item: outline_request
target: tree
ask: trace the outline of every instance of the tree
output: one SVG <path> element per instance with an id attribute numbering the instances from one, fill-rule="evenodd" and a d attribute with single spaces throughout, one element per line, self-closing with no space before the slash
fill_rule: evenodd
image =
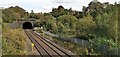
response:
<path id="1" fill-rule="evenodd" d="M 51 15 L 57 18 L 59 15 L 58 10 L 56 8 L 52 8 L 52 10 Z"/>
<path id="2" fill-rule="evenodd" d="M 90 38 L 88 37 L 94 35 L 94 31 L 96 28 L 96 24 L 94 20 L 93 22 L 93 19 L 90 15 L 88 16 L 78 20 L 76 27 L 76 37 L 79 38 L 82 36 L 87 37 L 85 38 Z"/>
<path id="3" fill-rule="evenodd" d="M 113 38 L 115 41 L 116 29 L 116 23 L 117 19 L 115 9 L 113 10 L 115 11 L 111 11 L 108 13 L 103 13 L 102 15 L 98 15 L 96 18 L 96 22 L 98 27 L 97 30 L 98 33 L 96 33 L 100 36 L 105 36 L 109 38 Z M 112 9 L 112 8 L 111 7 L 111 9 Z"/>
<path id="4" fill-rule="evenodd" d="M 99 2 L 96 2 L 97 1 L 95 0 L 95 2 L 91 2 L 89 4 L 86 10 L 88 10 L 85 12 L 87 12 L 94 18 L 99 14 L 100 14 L 103 9 L 103 4 Z"/>
<path id="5" fill-rule="evenodd" d="M 36 13 L 36 18 L 39 19 L 43 19 L 44 15 L 43 13 Z"/>
<path id="6" fill-rule="evenodd" d="M 62 16 L 61 16 L 57 18 L 57 22 L 59 22 L 65 26 L 67 26 L 71 29 L 74 29 L 77 21 L 77 18 L 75 16 L 69 15 L 64 15 Z"/>
<path id="7" fill-rule="evenodd" d="M 58 5 L 58 12 L 62 13 L 62 11 L 63 13 L 65 9 L 64 8 L 61 4 L 59 7 Z"/>
<path id="8" fill-rule="evenodd" d="M 23 9 L 18 6 L 14 6 L 16 7 L 11 7 L 3 9 L 2 14 L 3 12 L 2 16 L 3 18 L 3 22 L 12 22 L 16 20 L 24 18 L 26 15 L 27 14 L 24 9 Z"/>
<path id="9" fill-rule="evenodd" d="M 53 8 L 51 14 L 52 15 L 57 18 L 57 17 L 68 14 L 68 12 L 69 10 L 64 9 L 64 7 L 60 5 L 60 6 L 57 7 L 59 8 Z"/>
<path id="10" fill-rule="evenodd" d="M 45 30 L 55 33 L 56 33 L 57 27 L 56 23 L 56 19 L 51 15 L 47 15 L 43 17 L 45 18 L 41 21 L 44 21 L 45 23 L 44 25 L 43 23 Z"/>
<path id="11" fill-rule="evenodd" d="M 98 2 L 98 0 L 93 0 L 93 2 Z"/>
<path id="12" fill-rule="evenodd" d="M 7 8 L 17 13 L 19 13 L 21 18 L 23 18 L 24 17 L 26 13 L 24 9 L 18 6 L 14 6 L 16 7 L 11 7 Z"/>
<path id="13" fill-rule="evenodd" d="M 61 26 L 57 29 L 59 30 L 61 28 L 60 34 L 61 33 L 68 34 L 69 36 L 70 32 L 69 34 L 70 30 L 73 34 L 71 35 L 74 35 L 76 26 L 77 18 L 75 16 L 69 15 L 64 15 L 57 18 L 57 26 Z M 58 30 L 58 32 L 59 32 L 59 31 Z"/>

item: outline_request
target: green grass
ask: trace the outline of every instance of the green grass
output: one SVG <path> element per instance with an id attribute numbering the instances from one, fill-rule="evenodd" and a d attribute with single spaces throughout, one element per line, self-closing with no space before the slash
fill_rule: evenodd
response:
<path id="1" fill-rule="evenodd" d="M 26 40 L 24 39 L 26 38 L 23 33 L 23 30 L 21 29 L 11 29 L 6 22 L 5 24 L 4 22 L 3 27 L 3 31 L 2 44 L 2 50 L 3 48 L 2 53 L 4 55 L 26 55 L 27 53 L 25 47 L 26 47 L 25 44 Z"/>

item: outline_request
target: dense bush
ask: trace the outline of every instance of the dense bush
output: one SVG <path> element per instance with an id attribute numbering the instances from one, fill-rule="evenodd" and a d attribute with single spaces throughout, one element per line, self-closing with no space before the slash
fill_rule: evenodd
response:
<path id="1" fill-rule="evenodd" d="M 69 31 L 73 31 L 74 34 L 75 32 L 77 20 L 77 18 L 71 15 L 64 15 L 57 18 L 57 26 L 59 26 L 58 29 L 58 33 L 61 33 L 66 34 L 66 32 L 69 36 Z"/>

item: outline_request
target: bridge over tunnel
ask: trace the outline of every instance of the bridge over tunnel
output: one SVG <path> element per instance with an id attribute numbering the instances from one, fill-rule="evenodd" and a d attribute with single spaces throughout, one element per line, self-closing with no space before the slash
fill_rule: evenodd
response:
<path id="1" fill-rule="evenodd" d="M 24 22 L 22 25 L 22 29 L 32 29 L 33 27 L 32 23 L 30 22 Z"/>

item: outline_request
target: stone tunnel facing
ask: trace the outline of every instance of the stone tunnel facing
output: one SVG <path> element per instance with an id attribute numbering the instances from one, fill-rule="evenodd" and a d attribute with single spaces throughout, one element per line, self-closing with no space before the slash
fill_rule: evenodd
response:
<path id="1" fill-rule="evenodd" d="M 33 28 L 32 23 L 28 22 L 24 22 L 22 26 L 22 29 L 32 29 Z"/>

